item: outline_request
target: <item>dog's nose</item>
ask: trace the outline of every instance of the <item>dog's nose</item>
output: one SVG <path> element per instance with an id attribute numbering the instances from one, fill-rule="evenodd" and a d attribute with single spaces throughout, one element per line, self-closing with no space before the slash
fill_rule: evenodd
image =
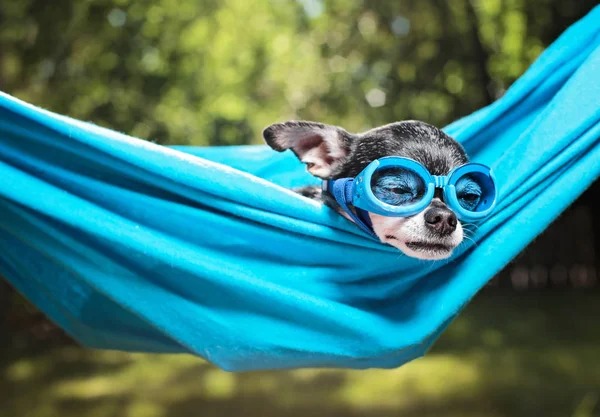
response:
<path id="1" fill-rule="evenodd" d="M 457 222 L 456 215 L 450 210 L 446 208 L 430 207 L 424 214 L 424 219 L 428 228 L 442 235 L 448 235 L 456 230 Z"/>

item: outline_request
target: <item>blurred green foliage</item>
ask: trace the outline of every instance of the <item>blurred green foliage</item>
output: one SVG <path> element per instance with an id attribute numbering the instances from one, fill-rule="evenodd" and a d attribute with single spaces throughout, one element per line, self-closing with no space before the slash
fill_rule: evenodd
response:
<path id="1" fill-rule="evenodd" d="M 259 143 L 261 128 L 276 121 L 297 118 L 317 120 L 359 130 L 402 119 L 421 119 L 442 126 L 496 99 L 567 26 L 588 12 L 598 1 L 526 0 L 414 0 L 396 1 L 362 0 L 51 0 L 8 0 L 0 3 L 0 89 L 34 104 L 160 143 L 206 145 Z"/>
<path id="2" fill-rule="evenodd" d="M 598 356 L 600 334 L 597 330 L 597 318 L 600 312 L 597 294 L 570 293 L 565 291 L 550 293 L 494 292 L 480 295 L 449 327 L 428 355 L 398 369 L 357 371 L 304 369 L 291 371 L 269 371 L 232 374 L 221 371 L 203 361 L 188 355 L 131 354 L 122 352 L 96 351 L 70 346 L 58 346 L 53 349 L 39 345 L 29 350 L 5 350 L 0 338 L 0 415 L 8 417 L 297 417 L 315 416 L 328 417 L 592 417 L 600 415 L 600 363 Z"/>

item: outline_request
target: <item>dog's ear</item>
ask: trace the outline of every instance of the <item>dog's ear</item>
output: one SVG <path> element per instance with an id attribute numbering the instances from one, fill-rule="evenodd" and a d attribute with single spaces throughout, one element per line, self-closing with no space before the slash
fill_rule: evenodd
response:
<path id="1" fill-rule="evenodd" d="M 353 136 L 341 128 L 314 122 L 302 121 L 290 121 L 271 125 L 263 131 L 263 136 L 267 144 L 275 150 L 280 152 L 291 149 L 300 160 L 307 165 L 307 170 L 315 176 L 326 179 L 330 177 L 337 167 L 342 164 L 349 153 Z"/>

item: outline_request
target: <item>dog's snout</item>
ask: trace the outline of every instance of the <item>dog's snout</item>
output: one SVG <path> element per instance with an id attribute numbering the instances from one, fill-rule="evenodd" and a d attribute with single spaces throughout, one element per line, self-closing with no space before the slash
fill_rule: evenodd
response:
<path id="1" fill-rule="evenodd" d="M 457 219 L 455 214 L 450 210 L 446 208 L 434 207 L 430 207 L 424 214 L 424 219 L 427 227 L 442 235 L 448 235 L 454 232 L 457 226 Z"/>

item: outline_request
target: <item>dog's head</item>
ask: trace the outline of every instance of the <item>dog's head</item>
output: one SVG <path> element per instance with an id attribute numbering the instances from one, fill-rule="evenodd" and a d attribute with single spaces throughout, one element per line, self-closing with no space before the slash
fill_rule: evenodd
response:
<path id="1" fill-rule="evenodd" d="M 270 147 L 279 152 L 289 149 L 304 163 L 311 174 L 322 179 L 336 179 L 356 176 L 370 163 L 377 159 L 390 156 L 398 156 L 412 159 L 422 164 L 433 175 L 446 175 L 454 168 L 469 161 L 461 145 L 438 128 L 420 121 L 403 121 L 376 128 L 360 134 L 352 134 L 339 127 L 312 122 L 300 121 L 272 124 L 263 131 L 263 136 Z M 435 197 L 426 209 L 415 215 L 408 217 L 387 217 L 369 212 L 374 231 L 381 241 L 397 248 L 404 253 L 415 258 L 432 260 L 447 258 L 463 239 L 463 227 L 453 211 L 443 202 L 441 192 L 437 189 Z"/>

